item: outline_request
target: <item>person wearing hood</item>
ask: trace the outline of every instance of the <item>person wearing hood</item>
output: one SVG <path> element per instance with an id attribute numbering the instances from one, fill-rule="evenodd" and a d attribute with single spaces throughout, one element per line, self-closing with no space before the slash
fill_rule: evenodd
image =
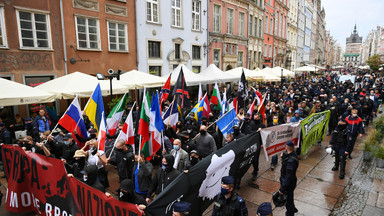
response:
<path id="1" fill-rule="evenodd" d="M 119 177 L 119 182 L 121 182 L 125 179 L 130 179 L 132 178 L 132 174 L 134 162 L 134 157 L 133 150 L 131 146 L 132 145 L 126 145 L 126 144 L 125 140 L 122 139 L 118 140 L 115 147 L 116 153 L 114 157 L 106 159 L 108 163 L 109 162 L 113 165 L 117 166 L 117 169 Z"/>
<path id="2" fill-rule="evenodd" d="M 178 170 L 173 167 L 174 163 L 174 157 L 170 154 L 165 154 L 162 159 L 162 164 L 160 169 L 158 169 L 153 179 L 152 180 L 152 184 L 149 190 L 148 191 L 146 200 L 149 204 L 150 200 L 150 198 L 154 192 L 155 196 L 159 195 L 180 173 Z"/>
<path id="3" fill-rule="evenodd" d="M 135 193 L 134 188 L 134 183 L 132 180 L 128 179 L 124 179 L 120 184 L 118 191 L 119 200 L 121 201 L 139 205 L 147 205 L 147 203 L 145 199 L 141 196 Z"/>
<path id="4" fill-rule="evenodd" d="M 66 160 L 66 163 L 72 165 L 75 161 L 75 159 L 73 157 L 77 149 L 78 150 L 80 149 L 73 139 L 71 133 L 66 133 L 63 139 L 63 143 L 59 142 L 58 141 L 58 145 L 62 148 L 58 148 L 58 151 L 61 151 L 61 158 Z M 57 155 L 55 152 L 54 155 Z"/>
<path id="5" fill-rule="evenodd" d="M 294 112 L 294 116 L 290 118 L 290 123 L 299 122 L 303 120 L 302 116 L 301 118 L 300 116 L 300 112 L 301 111 L 297 110 Z"/>
<path id="6" fill-rule="evenodd" d="M 207 130 L 206 126 L 202 125 L 200 128 L 200 132 L 199 136 L 195 139 L 195 144 L 197 148 L 197 151 L 201 158 L 203 158 L 207 156 L 218 149 L 217 148 L 214 138 L 208 133 L 207 134 Z"/>
<path id="7" fill-rule="evenodd" d="M 244 114 L 244 119 L 242 123 L 241 124 L 240 130 L 246 135 L 250 134 L 256 131 L 257 130 L 254 121 L 251 121 L 249 112 Z"/>
<path id="8" fill-rule="evenodd" d="M 329 143 L 330 147 L 334 150 L 335 154 L 335 164 L 332 168 L 332 171 L 336 171 L 340 168 L 339 178 L 343 180 L 345 175 L 346 157 L 348 154 L 347 149 L 350 147 L 346 145 L 349 144 L 347 136 L 347 124 L 345 119 L 341 119 L 338 124 L 336 128 L 333 132 L 331 139 Z"/>
<path id="9" fill-rule="evenodd" d="M 74 177 L 78 179 L 83 179 L 83 175 L 82 172 L 87 165 L 86 158 L 86 153 L 82 150 L 77 150 L 75 153 L 74 157 L 75 161 L 72 165 L 65 166 L 71 168 L 67 170 L 69 174 L 70 173 L 73 174 Z"/>
<path id="10" fill-rule="evenodd" d="M 87 165 L 81 173 L 83 174 L 83 178 L 82 181 L 86 184 L 92 187 L 105 193 L 105 188 L 98 179 L 98 169 L 96 165 Z"/>
<path id="11" fill-rule="evenodd" d="M 137 152 L 135 155 L 135 161 L 134 170 L 133 168 L 134 175 L 132 179 L 134 183 L 135 189 L 135 193 L 145 198 L 149 189 L 150 188 L 152 184 L 152 183 L 153 164 L 146 160 L 143 152 L 140 152 L 140 156 Z"/>

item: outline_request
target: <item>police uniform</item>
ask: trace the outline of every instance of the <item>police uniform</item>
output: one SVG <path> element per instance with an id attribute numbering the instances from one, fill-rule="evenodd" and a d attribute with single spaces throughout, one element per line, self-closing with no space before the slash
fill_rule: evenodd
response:
<path id="1" fill-rule="evenodd" d="M 248 211 L 245 202 L 237 193 L 232 190 L 231 195 L 228 199 L 226 198 L 224 194 L 220 193 L 215 198 L 212 216 L 248 216 Z M 230 176 L 226 176 L 222 178 L 222 184 L 230 184 L 234 185 L 235 181 L 234 177 Z"/>
<path id="2" fill-rule="evenodd" d="M 191 208 L 191 204 L 187 202 L 177 202 L 173 204 L 173 212 L 176 213 L 181 213 L 181 215 L 187 215 L 189 212 Z"/>
<path id="3" fill-rule="evenodd" d="M 283 154 L 282 159 L 282 163 L 280 181 L 281 185 L 280 190 L 281 193 L 287 194 L 286 210 L 286 215 L 289 216 L 294 215 L 294 213 L 298 212 L 294 204 L 294 191 L 296 187 L 297 182 L 296 171 L 298 167 L 299 163 L 299 161 L 297 155 L 295 151 L 290 152 L 292 153 L 287 154 L 287 153 Z M 289 141 L 285 144 L 292 147 L 295 145 L 290 141 Z"/>
<path id="4" fill-rule="evenodd" d="M 257 211 L 257 215 L 260 216 L 267 216 L 272 214 L 272 207 L 271 203 L 267 202 L 262 203 L 258 208 Z"/>
<path id="5" fill-rule="evenodd" d="M 345 175 L 346 157 L 345 153 L 347 150 L 348 139 L 347 132 L 347 127 L 349 127 L 345 124 L 343 125 L 339 124 L 334 131 L 331 139 L 329 144 L 333 146 L 332 147 L 335 152 L 335 164 L 333 168 L 332 169 L 333 171 L 338 170 L 340 164 L 340 170 L 339 179 L 343 179 Z M 346 122 L 344 118 L 340 121 Z"/>

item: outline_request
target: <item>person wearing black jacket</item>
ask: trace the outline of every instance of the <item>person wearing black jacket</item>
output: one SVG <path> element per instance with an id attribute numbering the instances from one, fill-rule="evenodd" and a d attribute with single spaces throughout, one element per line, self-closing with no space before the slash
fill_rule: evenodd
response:
<path id="1" fill-rule="evenodd" d="M 256 180 L 259 168 L 259 157 L 261 150 L 261 137 L 260 135 L 260 139 L 257 143 L 257 148 L 254 158 L 253 156 L 252 164 L 254 169 L 252 173 L 252 181 L 254 181 Z M 261 131 L 261 129 L 265 128 L 265 126 L 262 122 L 262 118 L 259 112 L 254 115 L 254 121 L 253 121 L 255 125 L 256 131 Z M 251 184 L 253 184 L 252 182 Z"/>
<path id="2" fill-rule="evenodd" d="M 75 161 L 75 160 L 73 157 L 76 151 L 80 149 L 73 139 L 71 134 L 69 133 L 65 135 L 63 139 L 63 143 L 59 142 L 57 142 L 58 147 L 57 150 L 62 152 L 61 158 L 66 160 L 66 164 L 67 163 L 72 165 Z M 56 155 L 55 152 L 54 155 Z"/>
<path id="3" fill-rule="evenodd" d="M 281 185 L 279 190 L 279 194 L 286 194 L 287 196 L 286 209 L 286 216 L 292 216 L 296 213 L 298 212 L 294 204 L 294 191 L 296 187 L 297 181 L 296 173 L 299 163 L 298 157 L 295 151 L 294 144 L 291 140 L 286 143 L 286 153 L 285 151 L 282 157 L 282 163 L 280 181 Z"/>
<path id="4" fill-rule="evenodd" d="M 151 195 L 153 194 L 151 193 L 155 193 L 155 197 L 156 196 L 166 188 L 180 173 L 178 170 L 173 167 L 174 163 L 174 158 L 171 154 L 167 154 L 163 156 L 161 168 L 157 170 L 156 174 L 152 180 L 152 184 L 147 194 L 147 196 L 146 200 L 149 204 Z"/>
<path id="5" fill-rule="evenodd" d="M 244 119 L 242 123 L 241 122 L 241 126 L 240 129 L 243 134 L 247 135 L 252 133 L 256 131 L 256 126 L 254 121 L 251 121 L 249 112 L 244 114 Z"/>
<path id="6" fill-rule="evenodd" d="M 135 192 L 136 193 L 141 196 L 145 198 L 148 191 L 152 184 L 152 178 L 153 166 L 149 161 L 145 160 L 145 156 L 141 151 L 140 156 L 137 153 L 135 156 L 135 163 L 133 171 L 133 178 L 132 178 L 134 186 Z"/>
<path id="7" fill-rule="evenodd" d="M 113 165 L 117 166 L 118 173 L 119 177 L 119 182 L 123 182 L 121 181 L 125 179 L 130 179 L 132 178 L 132 174 L 134 162 L 134 156 L 132 147 L 130 145 L 126 145 L 125 141 L 122 139 L 117 141 L 116 146 L 116 153 L 114 157 L 113 158 L 109 158 L 108 157 L 107 162 L 109 162 Z"/>
<path id="8" fill-rule="evenodd" d="M 121 201 L 139 205 L 147 205 L 147 203 L 143 197 L 135 193 L 134 188 L 134 183 L 132 180 L 128 179 L 124 179 L 120 184 L 120 186 L 118 190 L 119 192 L 119 200 Z"/>
<path id="9" fill-rule="evenodd" d="M 83 175 L 83 182 L 92 187 L 105 193 L 105 188 L 98 179 L 98 169 L 96 165 L 88 165 L 84 168 Z"/>
<path id="10" fill-rule="evenodd" d="M 341 119 L 338 124 L 338 125 L 334 131 L 331 139 L 329 144 L 333 149 L 335 152 L 335 164 L 333 168 L 332 167 L 332 171 L 335 171 L 339 169 L 339 164 L 340 166 L 340 170 L 339 177 L 340 179 L 344 179 L 345 173 L 346 160 L 347 147 L 348 142 L 346 141 L 348 140 L 347 133 L 347 128 L 346 121 L 345 119 Z"/>

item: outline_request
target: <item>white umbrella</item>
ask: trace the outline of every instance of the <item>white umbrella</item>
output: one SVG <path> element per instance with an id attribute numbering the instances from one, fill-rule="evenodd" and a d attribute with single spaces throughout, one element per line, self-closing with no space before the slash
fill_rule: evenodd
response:
<path id="1" fill-rule="evenodd" d="M 258 75 L 263 76 L 263 81 L 272 82 L 277 81 L 281 81 L 281 78 L 277 76 L 273 73 L 273 69 L 269 68 L 265 68 L 259 71 L 257 71 Z"/>
<path id="2" fill-rule="evenodd" d="M 274 74 L 275 75 L 279 77 L 281 77 L 281 70 L 283 69 L 283 76 L 286 77 L 295 77 L 295 73 L 286 69 L 279 67 L 278 65 L 276 68 L 275 66 L 272 70 L 272 71 Z"/>
<path id="3" fill-rule="evenodd" d="M 109 81 L 107 80 L 103 81 L 99 81 L 96 77 L 83 73 L 79 72 L 75 72 L 64 76 L 62 76 L 44 83 L 36 87 L 37 88 L 54 94 L 57 99 L 73 99 L 77 94 L 81 98 L 86 98 L 91 96 L 96 87 L 98 83 L 101 83 L 100 86 L 103 96 L 110 95 L 110 90 Z M 127 87 L 120 85 L 115 81 L 113 81 L 113 94 L 121 94 L 125 93 L 128 89 Z"/>
<path id="4" fill-rule="evenodd" d="M 251 80 L 263 79 L 263 76 L 260 76 L 256 71 L 241 67 L 238 67 L 231 70 L 224 72 L 233 76 L 239 80 L 241 77 L 243 70 L 246 77 L 246 79 Z"/>
<path id="5" fill-rule="evenodd" d="M 226 73 L 222 71 L 213 64 L 210 64 L 208 67 L 199 73 L 200 76 L 204 76 L 207 80 L 211 80 L 213 82 L 211 83 L 220 82 L 234 82 L 239 80 L 239 78 L 235 77 L 230 74 Z"/>
<path id="6" fill-rule="evenodd" d="M 300 67 L 294 70 L 296 72 L 313 72 L 317 71 L 317 69 L 313 67 L 309 66 L 302 66 L 304 67 Z"/>
<path id="7" fill-rule="evenodd" d="M 195 73 L 190 70 L 183 64 L 179 64 L 172 72 L 171 81 L 172 84 L 175 84 L 178 78 L 181 69 L 182 67 L 184 76 L 187 86 L 195 86 L 200 84 L 198 83 L 205 84 L 210 84 L 211 82 L 210 80 L 206 80 L 206 78 L 205 77 Z M 168 77 L 168 75 L 167 75 L 163 77 Z"/>
<path id="8" fill-rule="evenodd" d="M 136 88 L 140 89 L 146 87 L 150 88 L 163 86 L 168 78 L 166 78 L 153 75 L 143 72 L 135 70 L 134 70 L 127 72 L 123 73 L 120 77 L 120 83 L 130 89 L 134 89 Z"/>
<path id="9" fill-rule="evenodd" d="M 46 103 L 55 101 L 55 95 L 51 93 L 19 83 L 2 78 L 0 78 L 0 106 L 10 106 L 30 104 L 41 103 Z"/>

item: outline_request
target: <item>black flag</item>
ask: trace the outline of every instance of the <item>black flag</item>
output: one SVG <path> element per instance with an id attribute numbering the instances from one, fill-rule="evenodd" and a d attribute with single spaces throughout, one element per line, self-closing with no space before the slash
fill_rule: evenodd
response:
<path id="1" fill-rule="evenodd" d="M 238 107 L 241 108 L 246 108 L 248 104 L 248 83 L 245 77 L 244 71 L 243 69 L 242 73 L 238 88 L 237 96 L 238 100 Z"/>
<path id="2" fill-rule="evenodd" d="M 176 98 L 177 104 L 180 104 L 181 108 L 187 107 L 189 109 L 191 105 L 190 101 L 189 100 L 189 94 L 187 88 L 183 71 L 182 67 L 181 66 L 179 75 L 174 87 L 173 91 L 173 95 L 176 95 Z"/>
<path id="3" fill-rule="evenodd" d="M 190 215 L 201 215 L 210 205 L 214 201 L 214 197 L 220 192 L 221 184 L 221 177 L 230 175 L 235 177 L 237 182 L 246 173 L 252 163 L 252 159 L 261 143 L 260 132 L 256 132 L 241 138 L 227 145 L 203 159 L 190 169 L 189 169 L 188 173 L 182 173 L 154 199 L 146 209 L 145 211 L 146 215 L 154 216 L 161 215 L 172 215 L 172 205 L 179 200 L 188 202 L 192 204 Z"/>

